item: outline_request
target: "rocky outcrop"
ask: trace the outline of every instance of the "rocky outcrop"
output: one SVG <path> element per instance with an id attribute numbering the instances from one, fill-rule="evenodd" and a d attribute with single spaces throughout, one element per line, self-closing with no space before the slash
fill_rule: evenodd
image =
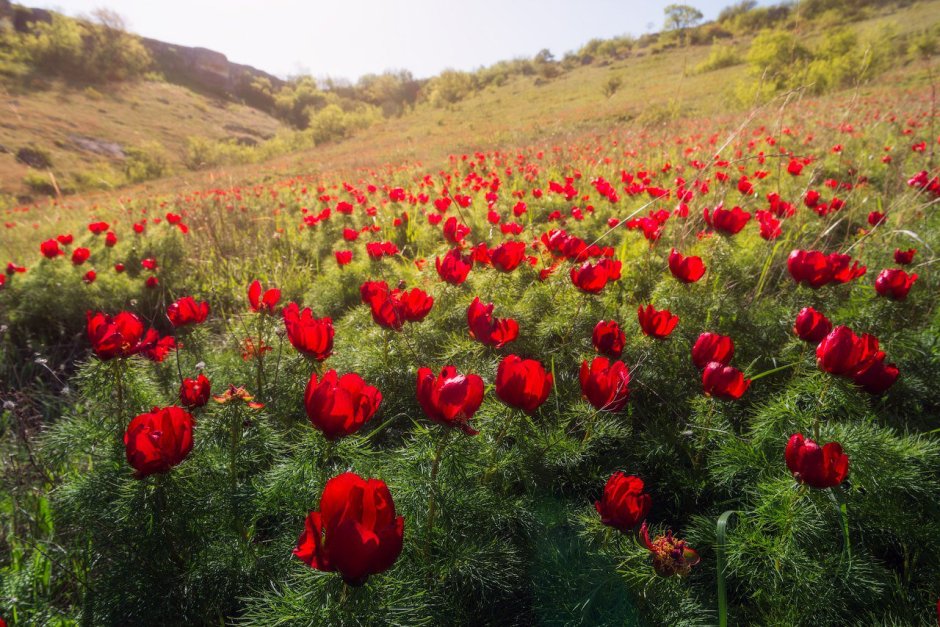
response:
<path id="1" fill-rule="evenodd" d="M 143 42 L 153 56 L 156 66 L 170 81 L 180 83 L 200 90 L 242 98 L 246 96 L 248 88 L 255 79 L 265 79 L 275 88 L 282 86 L 285 82 L 274 76 L 250 66 L 230 62 L 224 54 L 204 48 L 180 46 L 143 37 Z"/>

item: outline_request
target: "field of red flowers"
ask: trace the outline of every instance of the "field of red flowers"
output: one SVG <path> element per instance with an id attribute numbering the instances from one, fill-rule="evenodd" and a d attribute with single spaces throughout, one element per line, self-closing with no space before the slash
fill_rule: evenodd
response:
<path id="1" fill-rule="evenodd" d="M 5 211 L 0 281 L 0 361 L 4 471 L 0 614 L 10 624 L 647 624 L 910 625 L 936 622 L 940 583 L 940 321 L 937 272 L 940 134 L 929 92 L 783 102 L 736 118 L 677 120 L 666 126 L 622 128 L 541 145 L 453 154 L 445 162 L 396 164 L 177 193 L 125 195 Z"/>

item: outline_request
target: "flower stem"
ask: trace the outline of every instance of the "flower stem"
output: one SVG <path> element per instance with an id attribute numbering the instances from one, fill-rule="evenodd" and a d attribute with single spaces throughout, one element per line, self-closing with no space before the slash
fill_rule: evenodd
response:
<path id="1" fill-rule="evenodd" d="M 450 436 L 451 429 L 445 427 L 440 437 L 432 465 L 429 484 L 430 486 L 429 493 L 427 525 L 425 553 L 426 558 L 430 559 L 432 534 L 436 515 L 436 502 L 435 498 L 437 482 L 437 478 L 443 453 Z"/>

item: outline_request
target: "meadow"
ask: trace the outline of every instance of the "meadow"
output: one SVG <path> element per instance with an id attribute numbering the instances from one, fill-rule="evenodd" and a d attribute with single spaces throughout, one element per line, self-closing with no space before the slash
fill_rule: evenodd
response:
<path id="1" fill-rule="evenodd" d="M 599 91 L 612 70 L 592 66 L 543 87 L 515 80 L 443 109 L 424 108 L 340 142 L 256 165 L 215 169 L 97 195 L 67 196 L 2 211 L 0 288 L 1 616 L 9 625 L 231 624 L 236 625 L 435 625 L 439 624 L 598 625 L 930 625 L 940 609 L 940 321 L 936 259 L 940 189 L 935 79 L 928 60 L 822 96 L 800 87 L 732 106 L 729 94 L 708 87 L 741 67 L 690 76 L 680 98 L 658 83 L 644 108 L 639 85 L 605 98 Z M 657 64 L 680 50 L 630 61 Z"/>

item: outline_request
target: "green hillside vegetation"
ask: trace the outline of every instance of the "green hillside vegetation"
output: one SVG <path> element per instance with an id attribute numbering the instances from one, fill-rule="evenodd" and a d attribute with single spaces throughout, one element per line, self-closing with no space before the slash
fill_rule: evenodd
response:
<path id="1" fill-rule="evenodd" d="M 501 143 L 630 121 L 656 125 L 685 116 L 746 109 L 786 90 L 815 94 L 867 84 L 891 70 L 890 82 L 937 53 L 939 2 L 818 2 L 760 7 L 746 0 L 724 10 L 714 22 L 644 35 L 592 41 L 558 59 L 547 49 L 532 58 L 506 61 L 471 72 L 447 70 L 428 80 L 417 80 L 407 71 L 364 76 L 356 84 L 300 77 L 279 85 L 259 77 L 237 94 L 208 94 L 190 85 L 174 85 L 136 37 L 123 32 L 120 17 L 101 11 L 89 22 L 53 15 L 49 23 L 31 23 L 28 33 L 0 27 L 0 87 L 13 117 L 0 126 L 0 185 L 0 204 L 11 205 L 44 195 L 103 189 L 200 170 L 266 162 L 291 152 L 326 161 L 365 150 L 364 163 L 376 156 L 421 158 L 436 146 L 476 146 L 482 138 Z M 60 112 L 63 103 L 70 109 L 67 119 Z M 360 141 L 339 147 L 358 134 Z M 25 147 L 27 159 L 16 155 Z"/>

